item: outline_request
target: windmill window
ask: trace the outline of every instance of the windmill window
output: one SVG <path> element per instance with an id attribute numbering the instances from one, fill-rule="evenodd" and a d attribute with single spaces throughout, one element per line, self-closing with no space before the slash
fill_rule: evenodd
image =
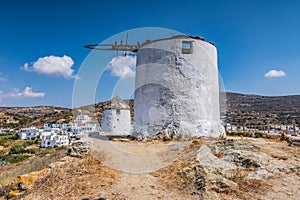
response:
<path id="1" fill-rule="evenodd" d="M 192 54 L 193 52 L 193 45 L 192 41 L 182 41 L 182 47 L 181 45 L 182 49 L 182 54 Z"/>
<path id="2" fill-rule="evenodd" d="M 116 112 L 116 114 L 120 115 L 120 109 L 117 109 Z"/>

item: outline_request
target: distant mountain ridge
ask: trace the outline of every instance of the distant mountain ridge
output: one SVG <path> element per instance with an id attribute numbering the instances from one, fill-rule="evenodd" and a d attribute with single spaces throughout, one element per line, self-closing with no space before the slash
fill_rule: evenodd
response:
<path id="1" fill-rule="evenodd" d="M 275 111 L 292 111 L 299 112 L 300 110 L 300 95 L 277 96 L 265 96 L 249 94 L 243 94 L 228 92 L 226 92 L 226 96 L 228 104 L 228 108 L 232 109 L 230 110 L 236 109 L 240 109 L 243 107 L 247 107 L 252 109 L 256 111 L 266 111 L 270 110 Z M 248 109 L 244 109 L 242 110 L 246 110 Z"/>
<path id="2" fill-rule="evenodd" d="M 300 95 L 278 96 L 265 96 L 235 93 L 231 92 L 221 93 L 221 103 L 222 117 L 226 122 L 239 125 L 261 125 L 261 126 L 269 124 L 292 124 L 294 119 L 297 124 L 300 124 Z M 32 125 L 41 127 L 45 123 L 66 123 L 70 122 L 74 119 L 74 115 L 81 113 L 90 115 L 94 121 L 101 121 L 102 113 L 103 108 L 110 104 L 110 100 L 105 102 L 100 102 L 93 105 L 84 106 L 80 108 L 73 109 L 50 106 L 20 107 L 0 107 L 0 128 L 18 128 L 30 126 Z M 133 118 L 134 100 L 126 100 L 130 107 L 132 120 Z M 226 101 L 224 101 L 224 96 L 226 96 Z"/>
<path id="3" fill-rule="evenodd" d="M 226 118 L 228 122 L 238 124 L 243 124 L 241 123 L 250 124 L 262 125 L 271 124 L 292 124 L 294 119 L 297 124 L 300 124 L 300 95 L 278 96 L 270 96 L 250 95 L 228 92 L 226 92 L 227 109 L 227 113 Z"/>

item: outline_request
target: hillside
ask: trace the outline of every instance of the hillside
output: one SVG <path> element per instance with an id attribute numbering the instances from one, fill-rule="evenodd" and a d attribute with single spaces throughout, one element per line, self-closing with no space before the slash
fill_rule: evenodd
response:
<path id="1" fill-rule="evenodd" d="M 259 126 L 263 128 L 270 124 L 291 124 L 295 120 L 296 124 L 300 124 L 300 95 L 282 96 L 276 96 L 272 97 L 255 95 L 248 95 L 228 92 L 220 96 L 224 97 L 226 94 L 226 102 L 222 101 L 221 104 L 227 106 L 222 106 L 223 115 L 223 119 L 225 118 L 227 122 L 238 125 Z M 111 102 L 107 101 L 108 102 L 100 102 L 94 105 L 90 105 L 74 109 L 62 108 L 50 106 L 24 107 L 0 107 L 0 128 L 20 128 L 33 125 L 39 127 L 46 123 L 67 123 L 72 121 L 77 114 L 81 113 L 90 115 L 94 121 L 101 121 L 103 107 L 107 106 Z M 132 120 L 134 115 L 133 108 L 134 100 L 126 100 L 130 106 Z"/>
<path id="2" fill-rule="evenodd" d="M 38 106 L 34 107 L 0 107 L 0 128 L 20 128 L 24 127 L 33 126 L 42 127 L 44 123 L 69 122 L 72 118 L 72 116 L 71 109 L 57 107 L 49 106 Z"/>
<path id="3" fill-rule="evenodd" d="M 282 96 L 271 96 L 248 95 L 226 92 L 227 106 L 227 113 L 226 118 L 228 122 L 235 124 L 261 125 L 261 126 L 269 124 L 292 124 L 293 119 L 298 124 L 300 124 L 300 95 Z"/>

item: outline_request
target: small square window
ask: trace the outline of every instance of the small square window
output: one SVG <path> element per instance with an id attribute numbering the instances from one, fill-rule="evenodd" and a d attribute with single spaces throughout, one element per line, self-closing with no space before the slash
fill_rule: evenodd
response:
<path id="1" fill-rule="evenodd" d="M 192 49 L 193 51 L 193 45 L 192 41 L 182 41 L 182 54 L 191 54 L 193 53 Z"/>
<path id="2" fill-rule="evenodd" d="M 117 113 L 119 116 L 120 112 L 120 109 L 117 109 L 116 111 L 116 115 Z"/>

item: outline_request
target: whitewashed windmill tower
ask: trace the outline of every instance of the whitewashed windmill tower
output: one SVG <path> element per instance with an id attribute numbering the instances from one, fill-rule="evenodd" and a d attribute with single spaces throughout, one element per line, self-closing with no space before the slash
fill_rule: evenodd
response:
<path id="1" fill-rule="evenodd" d="M 120 134 L 126 134 L 126 135 L 130 134 L 131 130 L 131 124 L 130 109 L 129 105 L 125 102 L 119 97 L 117 96 L 112 99 L 110 103 L 105 106 L 104 107 L 102 113 L 102 118 L 101 125 L 102 131 L 111 133 Z"/>
<path id="2" fill-rule="evenodd" d="M 217 52 L 216 47 L 212 44 L 199 37 L 191 37 L 183 35 L 178 35 L 168 38 L 164 38 L 152 41 L 148 40 L 142 44 L 128 45 L 128 34 L 126 40 L 126 45 L 116 43 L 112 44 L 88 45 L 86 47 L 91 49 L 106 50 L 113 50 L 137 52 L 136 79 L 134 99 L 134 127 L 133 134 L 140 134 L 147 136 L 154 134 L 163 129 L 167 129 L 177 134 L 188 137 L 200 136 L 217 137 L 226 135 L 224 129 L 221 125 L 220 116 L 219 91 L 217 57 Z"/>

